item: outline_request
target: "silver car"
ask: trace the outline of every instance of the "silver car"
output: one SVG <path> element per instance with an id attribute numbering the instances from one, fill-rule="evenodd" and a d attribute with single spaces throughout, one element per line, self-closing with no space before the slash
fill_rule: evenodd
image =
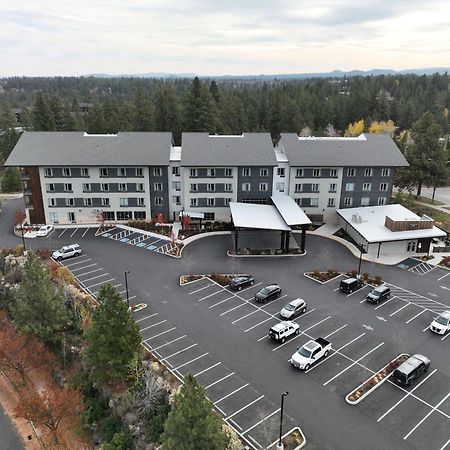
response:
<path id="1" fill-rule="evenodd" d="M 281 317 L 288 319 L 294 318 L 295 316 L 306 313 L 307 307 L 306 301 L 300 298 L 298 298 L 285 305 L 283 308 L 280 312 Z"/>

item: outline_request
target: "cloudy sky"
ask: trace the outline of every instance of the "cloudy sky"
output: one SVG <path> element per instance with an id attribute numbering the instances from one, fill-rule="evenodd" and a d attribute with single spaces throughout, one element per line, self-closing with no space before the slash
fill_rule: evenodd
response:
<path id="1" fill-rule="evenodd" d="M 337 69 L 344 70 L 382 68 L 396 69 L 450 66 L 450 1 L 443 0 L 187 0 L 2 0 L 0 4 L 0 75 L 77 75 L 95 73 L 145 73 L 150 72 L 195 73 L 207 75 L 322 72 Z"/>

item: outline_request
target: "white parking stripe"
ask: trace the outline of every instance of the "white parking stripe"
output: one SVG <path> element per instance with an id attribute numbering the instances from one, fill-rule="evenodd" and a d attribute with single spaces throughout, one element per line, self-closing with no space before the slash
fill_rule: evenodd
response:
<path id="1" fill-rule="evenodd" d="M 242 433 L 245 434 L 249 432 L 257 426 L 259 425 L 271 417 L 275 414 L 279 412 L 281 409 L 282 408 L 278 408 L 270 414 L 246 430 Z"/>
<path id="2" fill-rule="evenodd" d="M 450 391 L 442 400 L 427 413 L 424 418 L 420 421 L 405 435 L 403 439 L 405 440 L 431 415 L 441 404 L 445 402 L 450 395 Z"/>
<path id="3" fill-rule="evenodd" d="M 80 270 L 84 270 L 84 269 L 98 265 L 98 263 L 91 263 L 93 264 L 89 264 L 85 266 L 74 268 L 76 269 L 71 269 L 71 272 L 75 272 Z M 81 275 L 76 275 L 79 276 Z"/>
<path id="4" fill-rule="evenodd" d="M 91 261 L 91 258 L 86 258 L 86 259 L 79 261 L 78 259 L 76 263 L 62 264 L 66 267 L 71 267 L 75 265 L 82 264 L 86 262 Z"/>
<path id="5" fill-rule="evenodd" d="M 272 317 L 268 317 L 268 318 L 260 322 L 245 330 L 244 333 L 246 333 L 251 330 L 269 321 L 274 319 Z M 263 337 L 267 337 L 267 335 Z"/>
<path id="6" fill-rule="evenodd" d="M 450 272 L 437 279 L 437 281 L 440 281 L 450 275 Z"/>
<path id="7" fill-rule="evenodd" d="M 384 345 L 384 342 L 381 342 L 381 343 L 359 358 L 351 364 L 345 368 L 337 374 L 324 383 L 323 386 L 325 386 L 337 378 L 344 373 L 349 369 L 355 365 L 360 361 L 375 351 L 383 345 Z"/>
<path id="8" fill-rule="evenodd" d="M 248 438 L 252 440 L 254 444 L 255 444 L 261 449 L 263 449 L 262 445 L 259 444 L 253 437 L 249 435 Z M 229 421 L 234 423 L 234 421 L 231 420 Z"/>
<path id="9" fill-rule="evenodd" d="M 109 273 L 105 273 L 103 274 L 89 278 L 85 280 L 83 280 L 84 283 L 88 282 L 92 280 L 107 276 L 111 275 Z"/>
<path id="10" fill-rule="evenodd" d="M 122 283 L 120 283 L 113 286 L 113 287 L 117 289 L 118 287 L 122 286 Z M 132 297 L 129 297 L 129 301 L 130 299 L 131 301 Z M 132 296 L 134 297 L 132 298 L 136 297 L 137 296 Z"/>
<path id="11" fill-rule="evenodd" d="M 427 332 L 425 331 L 429 330 L 430 325 L 429 327 L 429 325 L 423 329 L 422 332 Z"/>
<path id="12" fill-rule="evenodd" d="M 214 286 L 213 284 L 209 284 L 193 291 L 188 293 L 188 295 L 191 295 L 208 288 Z"/>
<path id="13" fill-rule="evenodd" d="M 448 331 L 447 334 L 442 337 L 441 340 L 442 341 L 446 339 L 450 334 Z"/>
<path id="14" fill-rule="evenodd" d="M 377 421 L 378 422 L 379 422 L 385 417 L 393 410 L 399 405 L 410 395 L 417 389 L 427 380 L 438 370 L 434 369 L 430 374 L 414 387 L 411 391 L 407 391 L 405 395 L 396 403 L 381 416 Z"/>
<path id="15" fill-rule="evenodd" d="M 407 321 L 404 323 L 408 324 L 412 321 L 418 317 L 426 311 L 424 308 L 422 311 L 421 311 L 413 317 L 411 318 Z"/>
<path id="16" fill-rule="evenodd" d="M 54 233 L 56 229 L 54 229 L 50 231 L 47 235 L 46 237 L 45 235 L 45 239 L 47 239 Z"/>
<path id="17" fill-rule="evenodd" d="M 239 294 L 243 294 L 242 293 L 247 291 L 258 286 L 262 284 L 262 282 L 260 282 L 255 284 L 254 284 L 244 289 L 240 289 L 242 290 L 238 291 L 238 294 L 237 294 L 233 292 L 230 290 L 228 290 L 228 292 L 232 292 L 235 296 L 239 296 L 237 295 Z"/>
<path id="18" fill-rule="evenodd" d="M 218 400 L 214 402 L 214 405 L 216 405 L 227 398 L 228 398 L 246 387 L 249 386 L 249 383 L 247 383 L 242 386 L 236 389 L 230 393 L 224 396 Z"/>
<path id="19" fill-rule="evenodd" d="M 210 353 L 208 352 L 205 353 L 191 360 L 180 365 L 173 369 L 175 371 L 179 370 L 180 368 L 184 367 L 189 364 L 198 360 L 208 355 Z"/>
<path id="20" fill-rule="evenodd" d="M 233 311 L 239 308 L 249 304 L 248 301 L 246 301 L 242 303 L 241 304 L 226 311 L 220 314 L 220 316 L 222 316 L 228 314 L 228 313 Z"/>
<path id="21" fill-rule="evenodd" d="M 76 275 L 78 278 L 81 277 L 88 275 L 92 273 L 99 272 L 97 271 L 101 271 L 104 269 L 102 268 L 98 268 L 96 269 L 90 270 L 90 271 L 79 274 L 76 274 Z M 90 266 L 95 266 L 95 264 L 94 264 Z"/>
<path id="22" fill-rule="evenodd" d="M 198 345 L 197 343 L 196 343 L 189 346 L 167 356 L 161 359 L 160 362 L 165 361 L 172 357 L 190 349 Z"/>
<path id="23" fill-rule="evenodd" d="M 294 340 L 301 336 L 311 329 L 317 326 L 327 320 L 331 318 L 331 316 L 328 316 L 317 323 L 302 331 L 291 339 L 283 344 L 281 344 L 273 349 L 271 350 L 274 351 L 275 351 L 284 346 L 290 343 Z"/>
<path id="24" fill-rule="evenodd" d="M 216 367 L 222 363 L 220 362 L 219 362 L 215 364 L 195 374 L 194 377 L 197 377 L 206 372 Z"/>
<path id="25" fill-rule="evenodd" d="M 376 310 L 384 306 L 390 302 L 395 298 L 396 298 L 396 296 L 392 296 L 392 297 L 381 304 L 375 307 L 374 309 Z"/>
<path id="26" fill-rule="evenodd" d="M 336 330 L 329 334 L 325 336 L 325 339 L 327 339 L 344 328 L 348 326 L 348 324 L 346 324 L 342 326 Z"/>
<path id="27" fill-rule="evenodd" d="M 235 295 L 231 296 L 214 304 L 210 306 L 209 305 L 209 309 L 211 309 L 231 299 L 237 298 L 234 296 Z"/>
<path id="28" fill-rule="evenodd" d="M 86 228 L 86 230 L 82 235 L 82 237 L 86 237 L 85 236 L 88 232 L 90 228 Z"/>
<path id="29" fill-rule="evenodd" d="M 243 407 L 236 411 L 225 419 L 225 420 L 229 420 L 233 417 L 249 407 L 257 402 L 263 398 L 264 398 L 264 395 L 262 395 L 250 403 L 249 403 Z"/>
<path id="30" fill-rule="evenodd" d="M 394 312 L 390 314 L 390 317 L 394 316 L 396 314 L 408 306 L 412 304 L 409 302 L 407 302 L 407 303 Z"/>
<path id="31" fill-rule="evenodd" d="M 154 313 L 148 316 L 146 316 L 135 321 L 137 323 L 138 323 L 147 319 L 155 316 L 159 314 L 158 313 Z"/>
<path id="32" fill-rule="evenodd" d="M 235 372 L 233 372 L 229 374 L 212 383 L 205 387 L 206 390 L 224 380 L 230 377 L 230 376 L 234 375 Z"/>
<path id="33" fill-rule="evenodd" d="M 107 280 L 91 285 L 89 285 L 88 288 L 90 288 L 100 285 L 106 284 L 110 282 L 115 280 L 115 278 L 112 278 Z"/>
<path id="34" fill-rule="evenodd" d="M 232 419 L 231 418 L 230 423 L 231 423 L 237 428 L 241 431 L 242 431 L 242 427 L 236 422 Z M 222 413 L 224 417 L 225 415 L 226 417 L 226 413 L 224 413 L 219 407 L 215 406 L 215 408 L 219 409 Z M 262 448 L 261 446 L 260 448 Z"/>
<path id="35" fill-rule="evenodd" d="M 450 437 L 448 440 L 439 450 L 444 450 L 450 443 Z"/>
<path id="36" fill-rule="evenodd" d="M 67 230 L 67 228 L 65 228 L 58 236 L 59 239 Z"/>
<path id="37" fill-rule="evenodd" d="M 143 328 L 139 330 L 142 332 L 148 329 L 152 328 L 168 321 L 166 319 L 151 325 Z"/>
<path id="38" fill-rule="evenodd" d="M 76 228 L 70 236 L 71 237 L 73 237 L 76 233 L 78 230 L 78 228 Z"/>
<path id="39" fill-rule="evenodd" d="M 159 346 L 151 350 L 155 351 L 160 349 L 177 341 L 182 339 L 186 337 L 188 335 L 183 335 L 166 343 Z"/>
<path id="40" fill-rule="evenodd" d="M 347 295 L 346 296 L 347 298 L 354 295 L 355 294 L 363 290 L 367 287 L 368 287 L 368 285 L 364 285 L 363 287 L 355 291 L 354 292 Z"/>
<path id="41" fill-rule="evenodd" d="M 223 290 L 219 290 L 213 293 L 201 298 L 197 301 L 200 302 L 206 299 L 218 294 L 219 293 L 221 293 L 225 291 L 225 290 L 221 289 Z"/>
<path id="42" fill-rule="evenodd" d="M 255 309 L 255 310 L 237 319 L 230 323 L 233 324 L 234 324 L 245 318 L 250 316 L 258 312 L 260 310 Z"/>
<path id="43" fill-rule="evenodd" d="M 151 337 L 144 340 L 143 341 L 143 342 L 147 342 L 160 336 L 170 332 L 176 329 L 176 326 L 165 331 Z"/>

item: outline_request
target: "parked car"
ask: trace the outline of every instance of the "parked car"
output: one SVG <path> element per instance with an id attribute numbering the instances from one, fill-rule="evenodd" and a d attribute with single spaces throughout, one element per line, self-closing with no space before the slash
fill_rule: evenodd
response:
<path id="1" fill-rule="evenodd" d="M 53 231 L 54 227 L 53 225 L 43 225 L 45 226 L 41 226 L 36 233 L 37 236 L 40 237 L 44 237 L 51 233 Z"/>
<path id="2" fill-rule="evenodd" d="M 230 289 L 240 291 L 242 288 L 253 285 L 255 280 L 253 276 L 249 275 L 242 275 L 234 278 L 229 282 Z"/>
<path id="3" fill-rule="evenodd" d="M 365 285 L 364 284 L 363 280 L 356 278 L 349 278 L 340 282 L 340 291 L 347 294 L 352 293 L 357 290 L 363 287 Z"/>
<path id="4" fill-rule="evenodd" d="M 298 335 L 300 330 L 300 326 L 296 323 L 291 321 L 284 321 L 278 323 L 270 328 L 269 333 L 269 337 L 274 339 L 283 343 L 285 342 L 287 338 L 293 335 Z"/>
<path id="5" fill-rule="evenodd" d="M 60 261 L 71 257 L 78 256 L 81 254 L 81 249 L 79 245 L 80 244 L 70 244 L 72 245 L 65 246 L 60 249 L 53 252 L 52 257 L 54 259 Z"/>
<path id="6" fill-rule="evenodd" d="M 401 385 L 411 386 L 415 379 L 419 378 L 423 373 L 427 372 L 430 366 L 430 360 L 426 357 L 419 354 L 415 354 L 409 358 L 404 362 L 394 371 L 392 376 L 395 382 Z"/>
<path id="7" fill-rule="evenodd" d="M 327 357 L 332 347 L 332 343 L 323 338 L 319 337 L 319 338 L 309 341 L 301 347 L 298 348 L 297 352 L 293 354 L 290 360 L 291 364 L 300 369 L 304 370 L 308 370 L 312 364 L 316 362 L 323 357 Z"/>
<path id="8" fill-rule="evenodd" d="M 296 298 L 298 299 L 293 300 L 283 307 L 281 311 L 280 312 L 280 316 L 287 319 L 291 319 L 298 315 L 305 313 L 307 308 L 307 304 L 306 301 L 300 298 Z"/>
<path id="9" fill-rule="evenodd" d="M 378 304 L 381 301 L 388 299 L 391 293 L 391 291 L 389 287 L 385 286 L 378 286 L 378 287 L 374 289 L 367 295 L 366 300 L 369 302 Z"/>
<path id="10" fill-rule="evenodd" d="M 446 310 L 440 314 L 434 319 L 430 325 L 430 330 L 438 334 L 444 334 L 448 331 L 450 330 L 450 310 Z"/>
<path id="11" fill-rule="evenodd" d="M 265 303 L 275 298 L 276 298 L 280 297 L 281 293 L 281 289 L 279 285 L 277 284 L 272 284 L 265 287 L 255 294 L 255 299 L 256 301 L 261 303 Z"/>

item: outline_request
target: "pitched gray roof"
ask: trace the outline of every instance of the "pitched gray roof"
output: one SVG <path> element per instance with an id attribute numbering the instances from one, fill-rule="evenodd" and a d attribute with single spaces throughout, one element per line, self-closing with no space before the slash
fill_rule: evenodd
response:
<path id="1" fill-rule="evenodd" d="M 280 143 L 284 149 L 291 166 L 321 167 L 364 166 L 374 166 L 400 167 L 409 166 L 407 161 L 390 136 L 383 134 L 367 134 L 363 135 L 358 138 L 333 138 L 323 139 L 319 138 L 299 139 L 297 135 L 293 133 L 282 133 Z"/>
<path id="2" fill-rule="evenodd" d="M 82 166 L 118 165 L 122 166 L 149 165 L 169 165 L 170 150 L 172 143 L 172 134 L 168 132 L 121 132 L 116 135 L 88 135 L 83 132 L 24 132 L 6 162 L 6 166 Z"/>
<path id="3" fill-rule="evenodd" d="M 277 162 L 271 138 L 269 133 L 248 133 L 238 136 L 210 135 L 207 133 L 193 133 L 190 132 L 182 134 L 182 143 L 181 166 L 275 166 Z"/>

